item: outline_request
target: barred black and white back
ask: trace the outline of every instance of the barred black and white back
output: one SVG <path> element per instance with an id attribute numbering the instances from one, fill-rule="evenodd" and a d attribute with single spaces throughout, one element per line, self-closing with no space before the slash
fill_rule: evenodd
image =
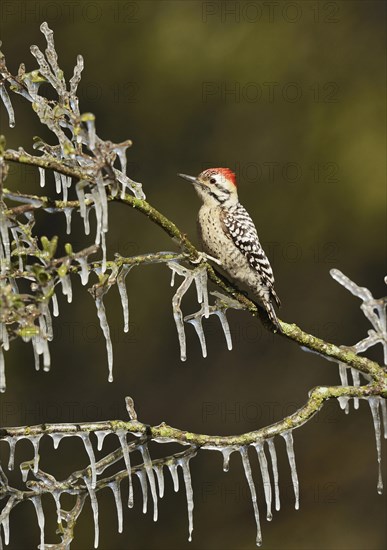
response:
<path id="1" fill-rule="evenodd" d="M 222 209 L 220 214 L 223 227 L 225 232 L 248 261 L 252 269 L 256 271 L 261 280 L 261 285 L 269 291 L 270 299 L 274 299 L 278 307 L 280 307 L 280 301 L 274 289 L 274 274 L 268 259 L 260 243 L 256 228 L 250 216 L 244 207 L 238 201 L 237 205 L 226 210 Z"/>
<path id="2" fill-rule="evenodd" d="M 276 328 L 280 330 L 280 326 L 272 302 L 280 307 L 280 301 L 274 289 L 274 278 L 272 269 L 259 240 L 256 228 L 250 216 L 244 207 L 239 203 L 235 175 L 232 171 L 226 168 L 214 168 L 203 171 L 197 178 L 182 174 L 180 175 L 192 183 L 203 203 L 198 216 L 198 227 L 204 251 L 218 259 L 224 271 L 234 280 L 247 286 L 258 300 L 264 307 L 270 319 Z"/>

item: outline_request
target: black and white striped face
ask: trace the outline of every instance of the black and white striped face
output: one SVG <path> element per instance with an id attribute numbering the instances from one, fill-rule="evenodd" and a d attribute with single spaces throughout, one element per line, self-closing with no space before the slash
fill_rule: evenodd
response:
<path id="1" fill-rule="evenodd" d="M 201 172 L 197 178 L 179 173 L 179 175 L 191 182 L 194 186 L 199 196 L 204 203 L 211 202 L 222 205 L 226 204 L 235 204 L 238 200 L 235 175 L 229 168 L 212 168 Z"/>

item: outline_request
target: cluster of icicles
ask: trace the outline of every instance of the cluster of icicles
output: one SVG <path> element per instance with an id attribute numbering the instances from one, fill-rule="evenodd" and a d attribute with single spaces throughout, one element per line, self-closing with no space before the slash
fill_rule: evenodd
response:
<path id="1" fill-rule="evenodd" d="M 375 299 L 369 289 L 359 286 L 337 269 L 333 269 L 329 272 L 335 280 L 354 295 L 362 300 L 361 310 L 373 326 L 368 332 L 367 337 L 354 345 L 349 347 L 355 354 L 361 353 L 378 344 L 383 345 L 384 359 L 384 363 L 387 368 L 387 314 L 386 310 L 387 298 Z M 375 432 L 378 467 L 378 473 L 377 490 L 379 494 L 383 493 L 381 442 L 381 415 L 383 418 L 384 434 L 384 438 L 387 439 L 387 404 L 385 399 L 376 396 L 367 398 L 371 411 Z M 360 386 L 360 371 L 349 367 L 343 363 L 339 363 L 339 373 L 342 386 L 349 386 L 348 371 L 350 372 L 355 387 Z M 351 398 L 343 396 L 338 398 L 341 409 L 347 414 L 349 413 L 349 406 Z M 353 398 L 354 409 L 359 409 L 359 398 Z M 370 381 L 370 377 L 363 373 L 361 375 L 368 381 Z M 385 280 L 387 285 L 387 276 Z"/>
<path id="2" fill-rule="evenodd" d="M 89 496 L 94 518 L 94 547 L 97 548 L 99 543 L 99 519 L 97 491 L 109 486 L 113 493 L 116 506 L 118 521 L 118 532 L 123 532 L 123 512 L 120 483 L 124 476 L 128 478 L 129 488 L 128 507 L 132 508 L 134 504 L 134 494 L 132 476 L 136 475 L 140 481 L 143 503 L 143 513 L 147 513 L 148 505 L 148 485 L 153 502 L 153 520 L 158 521 L 158 497 L 162 498 L 164 494 L 164 484 L 163 465 L 159 459 L 152 463 L 148 447 L 146 442 L 140 443 L 141 439 L 127 443 L 127 436 L 128 432 L 124 430 L 114 431 L 108 430 L 94 431 L 97 438 L 97 446 L 98 452 L 102 450 L 104 438 L 114 432 L 119 440 L 126 469 L 125 473 L 121 472 L 99 483 L 98 477 L 102 474 L 107 465 L 101 467 L 96 460 L 89 432 L 67 433 L 51 433 L 55 450 L 64 437 L 78 437 L 82 440 L 89 459 L 90 475 L 85 474 L 82 480 Z M 40 489 L 30 499 L 34 504 L 41 533 L 40 540 L 40 548 L 46 548 L 44 530 L 45 522 L 41 500 L 42 493 L 50 493 L 55 500 L 58 525 L 66 514 L 61 508 L 60 499 L 62 493 L 76 494 L 81 488 L 69 484 L 68 488 L 60 489 L 62 483 L 58 483 L 53 476 L 46 474 L 39 469 L 39 443 L 43 435 L 28 437 L 34 448 L 34 460 L 24 462 L 20 465 L 23 481 L 31 488 L 39 485 Z M 183 470 L 183 477 L 187 498 L 190 539 L 192 534 L 193 524 L 193 496 L 189 466 L 189 461 L 193 455 L 187 454 L 170 461 L 166 464 L 171 474 L 175 491 L 179 490 L 178 466 Z M 3 527 L 5 544 L 9 543 L 9 514 L 16 500 L 11 495 L 0 516 L 0 522 Z M 10 451 L 8 470 L 12 470 L 14 466 L 14 456 L 16 443 L 25 436 L 8 437 L 4 438 L 9 443 Z M 143 465 L 132 467 L 130 456 L 135 450 L 141 453 Z M 30 471 L 38 481 L 30 484 L 27 480 Z M 112 464 L 111 460 L 108 465 Z"/>
<path id="3" fill-rule="evenodd" d="M 210 306 L 207 285 L 207 270 L 205 266 L 201 265 L 193 269 L 189 269 L 174 261 L 167 263 L 172 272 L 171 286 L 174 286 L 176 273 L 183 277 L 183 281 L 177 289 L 172 299 L 173 313 L 177 329 L 180 348 L 180 357 L 182 361 L 186 361 L 186 340 L 184 322 L 186 322 L 193 325 L 198 336 L 201 347 L 203 357 L 207 357 L 207 350 L 205 336 L 203 328 L 203 318 L 208 319 L 210 315 L 215 315 L 219 318 L 225 337 L 228 349 L 232 351 L 232 343 L 231 334 L 226 314 L 227 309 L 231 308 L 236 309 L 242 309 L 243 307 L 239 302 L 225 295 L 216 291 L 209 293 L 215 297 L 215 304 Z M 193 282 L 195 284 L 198 302 L 201 307 L 196 313 L 183 317 L 181 309 L 181 302 L 183 297 L 191 286 Z"/>
<path id="4" fill-rule="evenodd" d="M 164 466 L 168 468 L 171 476 L 175 493 L 180 489 L 178 467 L 182 470 L 184 486 L 187 501 L 189 541 L 192 541 L 194 504 L 189 462 L 196 454 L 198 448 L 190 447 L 187 451 L 162 459 L 152 461 L 147 444 L 142 437 L 138 437 L 133 441 L 127 442 L 128 431 L 122 430 L 114 431 L 105 429 L 93 432 L 97 439 L 97 449 L 101 452 L 104 439 L 108 434 L 116 433 L 122 452 L 121 457 L 125 464 L 125 470 L 106 479 L 97 479 L 108 465 L 96 461 L 89 432 L 65 433 L 54 432 L 50 433 L 56 450 L 64 437 L 79 437 L 82 441 L 89 459 L 89 468 L 83 469 L 82 486 L 59 482 L 51 475 L 42 472 L 39 468 L 39 443 L 43 435 L 27 436 L 34 448 L 34 458 L 20 465 L 23 481 L 27 483 L 27 490 L 34 489 L 34 495 L 27 497 L 34 505 L 40 530 L 40 548 L 55 548 L 56 545 L 45 545 L 45 518 L 41 500 L 44 493 L 50 493 L 55 501 L 58 525 L 69 513 L 61 509 L 61 494 L 67 492 L 73 494 L 86 491 L 90 499 L 94 521 L 94 547 L 97 548 L 99 543 L 99 516 L 97 492 L 103 488 L 108 487 L 112 490 L 116 507 L 118 523 L 118 532 L 123 532 L 123 509 L 120 486 L 122 479 L 127 478 L 129 487 L 128 508 L 134 507 L 134 490 L 132 476 L 137 475 L 141 488 L 143 513 L 147 513 L 149 489 L 153 503 L 153 520 L 158 521 L 158 498 L 164 497 Z M 259 463 L 266 506 L 266 517 L 269 522 L 272 518 L 272 501 L 276 510 L 280 510 L 279 476 L 277 466 L 277 456 L 273 439 L 256 441 L 252 446 L 256 451 Z M 257 530 L 256 543 L 260 547 L 262 539 L 256 487 L 254 480 L 247 446 L 231 446 L 223 447 L 203 446 L 207 449 L 220 451 L 223 456 L 223 471 L 228 472 L 231 453 L 240 454 L 251 496 Z M 292 432 L 288 432 L 281 434 L 285 441 L 295 498 L 295 508 L 299 509 L 299 486 L 294 453 Z M 22 498 L 21 493 L 12 492 L 0 515 L 0 523 L 3 528 L 5 545 L 10 541 L 9 524 L 9 515 L 18 498 Z M 13 470 L 16 443 L 25 436 L 7 436 L 3 438 L 9 443 L 10 450 L 8 470 Z M 142 465 L 132 466 L 130 455 L 135 451 L 141 452 Z M 26 481 L 31 471 L 37 481 L 32 482 Z M 269 451 L 271 466 L 266 455 L 265 442 Z M 157 439 L 158 443 L 162 443 L 164 439 Z"/>
<path id="5" fill-rule="evenodd" d="M 159 252 L 156 260 L 149 253 L 149 263 L 166 261 L 168 266 L 172 271 L 172 286 L 177 272 L 184 279 L 176 291 L 172 299 L 173 313 L 176 324 L 180 349 L 180 356 L 182 361 L 186 361 L 186 340 L 184 323 L 192 324 L 199 338 L 203 357 L 207 357 L 207 351 L 202 319 L 206 319 L 211 315 L 215 315 L 219 318 L 225 337 L 228 350 L 232 349 L 231 333 L 225 312 L 230 308 L 238 309 L 242 307 L 237 301 L 216 291 L 209 293 L 215 298 L 214 305 L 209 305 L 209 295 L 207 287 L 207 271 L 205 266 L 201 265 L 192 269 L 184 267 L 177 261 L 169 261 L 162 259 L 168 257 L 171 252 Z M 113 348 L 111 339 L 110 330 L 103 298 L 114 284 L 117 284 L 123 311 L 124 332 L 129 332 L 129 308 L 126 278 L 134 264 L 128 265 L 123 264 L 120 268 L 113 266 L 110 275 L 104 285 L 98 288 L 98 292 L 93 293 L 97 309 L 97 314 L 106 343 L 108 370 L 108 381 L 113 382 Z M 32 342 L 34 354 L 36 371 L 40 369 L 40 357 L 43 356 L 43 369 L 47 372 L 50 368 L 50 355 L 48 343 L 53 339 L 52 317 L 47 303 L 40 303 L 41 312 L 37 334 L 23 336 L 23 340 Z M 79 264 L 78 273 L 84 286 L 89 282 L 90 273 L 94 272 L 99 276 L 104 270 L 104 266 L 98 267 L 89 267 L 87 249 L 74 255 L 73 261 Z M 183 317 L 181 306 L 182 299 L 193 283 L 195 284 L 200 309 L 196 313 Z M 0 391 L 5 392 L 6 386 L 3 350 L 7 351 L 9 347 L 9 340 L 6 325 L 0 323 L 0 341 L 2 345 L 0 349 Z M 70 273 L 66 272 L 60 279 L 62 291 L 68 302 L 72 303 L 72 286 Z M 55 292 L 52 292 L 52 315 L 56 318 L 59 314 L 58 300 Z M 80 200 L 85 201 L 85 197 L 81 196 Z M 52 283 L 50 288 L 46 291 L 53 290 Z M 88 220 L 87 216 L 83 219 Z"/>
<path id="6" fill-rule="evenodd" d="M 96 185 L 91 187 L 91 193 L 85 193 L 85 189 L 89 182 L 80 180 L 75 186 L 80 206 L 80 214 L 84 222 L 85 235 L 90 235 L 90 227 L 89 216 L 90 210 L 94 210 L 96 215 L 96 229 L 95 244 L 102 247 L 103 256 L 101 267 L 93 269 L 99 275 L 106 272 L 106 243 L 105 236 L 108 229 L 108 202 L 104 180 L 99 177 Z M 40 326 L 40 334 L 31 338 L 34 347 L 35 365 L 39 370 L 39 356 L 43 355 L 44 370 L 50 370 L 50 356 L 48 348 L 48 341 L 52 340 L 52 326 L 50 312 L 45 304 L 39 318 Z M 11 264 L 11 241 L 9 237 L 9 229 L 11 230 L 17 249 L 19 249 L 20 229 L 14 227 L 0 211 L 0 258 L 2 271 L 5 275 Z M 109 381 L 113 380 L 112 374 L 113 358 L 109 327 L 107 321 L 104 307 L 100 296 L 96 301 L 98 315 L 103 333 L 106 340 L 109 370 Z M 125 278 L 131 267 L 123 266 L 117 278 L 117 283 L 121 298 L 124 315 L 124 332 L 129 331 L 128 302 L 125 285 Z M 129 186 L 138 199 L 144 197 L 140 184 L 133 182 L 119 170 L 115 170 L 117 180 L 121 182 L 121 192 L 124 196 Z M 5 391 L 4 357 L 2 351 L 10 349 L 5 326 L 0 329 L 0 337 L 3 344 L 0 348 L 0 391 Z M 67 202 L 68 189 L 71 185 L 71 178 L 62 174 L 54 172 L 57 192 L 63 194 L 63 201 Z M 79 273 L 83 286 L 88 283 L 90 272 L 87 262 L 87 256 L 80 253 L 74 258 L 79 264 Z M 67 297 L 67 302 L 72 303 L 72 288 L 70 274 L 66 273 L 60 279 L 63 294 Z M 71 233 L 71 220 L 72 208 L 65 208 L 64 212 L 67 222 L 67 233 Z M 58 316 L 59 312 L 57 299 L 54 293 L 52 299 L 53 315 Z M 29 200 L 16 194 L 8 194 L 8 198 L 25 203 Z M 45 185 L 44 169 L 40 168 L 41 186 Z M 125 170 L 125 153 L 119 156 L 122 163 L 122 170 Z M 35 206 L 39 207 L 43 204 L 37 199 L 31 199 Z M 44 209 L 50 213 L 62 210 L 50 207 Z M 23 260 L 19 255 L 19 270 L 23 271 Z"/>
<path id="7" fill-rule="evenodd" d="M 117 144 L 101 140 L 96 133 L 95 118 L 91 113 L 80 114 L 77 92 L 84 66 L 83 58 L 79 54 L 72 76 L 67 84 L 63 72 L 60 68 L 54 42 L 53 32 L 45 22 L 39 27 L 48 43 L 44 53 L 35 45 L 31 46 L 31 52 L 38 64 L 38 70 L 27 73 L 24 64 L 20 65 L 16 79 L 6 68 L 4 56 L 0 60 L 1 70 L 0 97 L 8 113 L 10 127 L 15 125 L 14 111 L 5 84 L 7 80 L 12 91 L 32 103 L 34 111 L 42 123 L 54 133 L 58 140 L 58 145 L 50 145 L 37 138 L 33 147 L 42 153 L 41 160 L 56 158 L 65 168 L 72 166 L 83 171 L 91 179 L 77 181 L 75 189 L 79 202 L 80 215 L 83 219 L 85 235 L 90 235 L 89 215 L 91 210 L 95 211 L 96 221 L 95 244 L 102 248 L 102 265 L 97 274 L 106 272 L 106 234 L 108 230 L 108 205 L 107 186 L 110 186 L 110 192 L 113 197 L 120 193 L 122 199 L 128 190 L 138 199 L 145 199 L 141 184 L 130 179 L 126 174 L 127 167 L 126 150 L 131 144 L 130 140 Z M 26 341 L 31 340 L 33 345 L 36 369 L 40 366 L 40 356 L 43 356 L 43 369 L 50 370 L 50 357 L 48 343 L 52 338 L 52 329 L 50 313 L 47 306 L 43 306 L 36 334 L 23 336 Z M 11 249 L 10 230 L 18 250 L 21 230 L 7 219 L 1 202 L 0 207 L 0 256 L 1 274 L 6 276 L 11 266 Z M 63 212 L 66 220 L 66 233 L 70 234 L 73 208 L 68 200 L 69 189 L 73 186 L 72 177 L 58 172 L 54 172 L 56 190 L 65 204 L 63 208 L 44 207 L 47 212 Z M 112 347 L 102 297 L 96 300 L 98 315 L 107 346 L 109 369 L 109 380 L 112 380 Z M 6 384 L 3 351 L 9 350 L 9 339 L 5 325 L 0 327 L 0 392 L 5 391 Z M 6 198 L 26 204 L 31 204 L 36 208 L 43 208 L 43 203 L 38 197 L 27 197 L 14 193 L 8 193 Z M 43 81 L 50 85 L 58 95 L 58 102 L 54 104 L 38 92 Z M 72 302 L 72 291 L 70 275 L 66 273 L 59 279 L 68 302 Z M 79 263 L 82 283 L 87 285 L 89 274 L 86 257 L 78 254 L 76 259 Z M 118 284 L 123 303 L 125 319 L 125 330 L 128 330 L 126 291 L 120 277 Z M 40 187 L 46 187 L 46 173 L 44 167 L 39 167 Z M 54 316 L 58 315 L 58 305 L 55 293 L 52 298 Z M 19 270 L 28 269 L 19 255 Z M 117 155 L 120 169 L 111 165 Z M 17 292 L 17 284 L 9 276 L 9 281 Z M 33 220 L 33 212 L 25 212 L 26 217 Z M 110 159 L 109 168 L 105 170 L 106 159 Z M 20 149 L 18 153 L 29 156 L 24 150 Z M 6 278 L 2 277 L 2 284 L 6 284 Z M 72 134 L 71 140 L 67 132 Z"/>

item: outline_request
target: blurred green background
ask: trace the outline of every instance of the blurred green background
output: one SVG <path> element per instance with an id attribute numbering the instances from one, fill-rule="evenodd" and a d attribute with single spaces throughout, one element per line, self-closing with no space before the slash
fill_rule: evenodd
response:
<path id="1" fill-rule="evenodd" d="M 116 142 L 131 138 L 135 144 L 128 152 L 128 175 L 143 182 L 148 201 L 173 220 L 196 242 L 196 215 L 199 203 L 192 190 L 176 173 L 196 174 L 209 166 L 228 166 L 237 172 L 241 200 L 251 213 L 275 271 L 282 318 L 335 343 L 350 345 L 364 338 L 370 326 L 359 310 L 360 302 L 330 278 L 329 269 L 336 266 L 361 286 L 368 286 L 376 298 L 384 295 L 385 255 L 385 3 L 369 1 L 224 2 L 176 1 L 109 2 L 3 1 L 1 5 L 1 39 L 9 68 L 16 72 L 20 61 L 30 70 L 37 66 L 29 51 L 30 44 L 46 45 L 38 27 L 45 19 L 54 31 L 60 63 L 69 80 L 78 52 L 85 57 L 85 72 L 79 88 L 81 111 L 96 113 L 98 135 Z M 114 383 L 108 384 L 106 354 L 93 300 L 75 279 L 73 304 L 59 296 L 61 316 L 54 322 L 55 338 L 51 345 L 52 371 L 35 373 L 31 346 L 17 341 L 6 355 L 7 390 L 0 400 L 1 425 L 9 425 L 125 418 L 124 396 L 134 397 L 140 420 L 152 424 L 165 422 L 200 433 L 235 434 L 265 426 L 302 406 L 312 386 L 339 383 L 338 367 L 266 333 L 257 321 L 238 311 L 229 314 L 235 350 L 228 352 L 217 320 L 207 321 L 208 359 L 202 359 L 194 330 L 187 326 L 188 361 L 181 364 L 171 306 L 170 272 L 165 266 L 136 268 L 127 276 L 131 330 L 125 335 L 117 289 L 112 289 L 105 301 L 114 347 Z M 368 404 L 346 415 L 332 402 L 315 419 L 294 434 L 301 495 L 301 510 L 295 513 L 289 469 L 283 440 L 277 442 L 282 506 L 270 525 L 265 521 L 262 490 L 259 495 L 265 549 L 377 550 L 386 547 L 386 499 L 376 493 L 377 468 L 374 433 Z M 223 473 L 220 454 L 202 452 L 191 464 L 195 499 L 193 543 L 188 544 L 185 493 L 175 494 L 168 475 L 158 523 L 141 513 L 140 486 L 135 487 L 135 510 L 124 509 L 125 533 L 117 534 L 114 501 L 110 491 L 99 493 L 101 549 L 254 549 L 255 527 L 251 502 L 239 458 L 232 455 L 230 473 Z M 176 249 L 160 229 L 124 205 L 111 205 L 108 256 Z M 15 96 L 16 128 L 9 130 L 4 109 L 0 109 L 1 127 L 9 147 L 31 149 L 33 135 L 40 135 L 50 142 L 52 136 L 40 127 L 28 103 Z M 41 467 L 61 477 L 88 464 L 80 441 L 63 441 L 55 452 L 51 440 L 42 440 Z M 11 549 L 36 547 L 40 539 L 32 505 L 18 506 L 11 518 Z M 94 236 L 84 237 L 79 215 L 74 214 L 71 236 L 64 236 L 64 216 L 38 215 L 37 231 L 47 235 L 60 234 L 77 249 L 92 243 Z M 36 170 L 12 166 L 7 186 L 25 192 L 39 192 Z M 89 503 L 77 525 L 73 549 L 90 549 L 94 539 Z M 53 542 L 54 504 L 47 498 L 47 542 Z M 20 442 L 16 451 L 16 464 L 33 456 L 30 443 Z M 197 307 L 193 293 L 183 301 L 185 315 Z M 251 458 L 258 488 L 260 476 L 256 458 Z M 7 460 L 8 450 L 5 444 L 0 445 L 2 460 Z M 45 190 L 55 196 L 52 175 Z M 382 360 L 379 348 L 369 355 Z M 105 440 L 106 449 L 113 448 L 114 441 Z"/>

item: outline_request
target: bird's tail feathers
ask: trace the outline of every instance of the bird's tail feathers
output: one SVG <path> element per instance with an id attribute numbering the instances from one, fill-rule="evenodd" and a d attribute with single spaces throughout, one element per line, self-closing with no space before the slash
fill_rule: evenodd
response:
<path id="1" fill-rule="evenodd" d="M 275 289 L 271 289 L 271 296 L 274 300 L 275 301 L 278 308 L 282 307 L 281 306 L 281 302 L 278 296 L 274 290 Z"/>
<path id="2" fill-rule="evenodd" d="M 267 301 L 264 305 L 269 318 L 272 323 L 276 328 L 276 331 L 281 332 L 282 332 L 280 324 L 275 311 L 272 303 Z"/>

